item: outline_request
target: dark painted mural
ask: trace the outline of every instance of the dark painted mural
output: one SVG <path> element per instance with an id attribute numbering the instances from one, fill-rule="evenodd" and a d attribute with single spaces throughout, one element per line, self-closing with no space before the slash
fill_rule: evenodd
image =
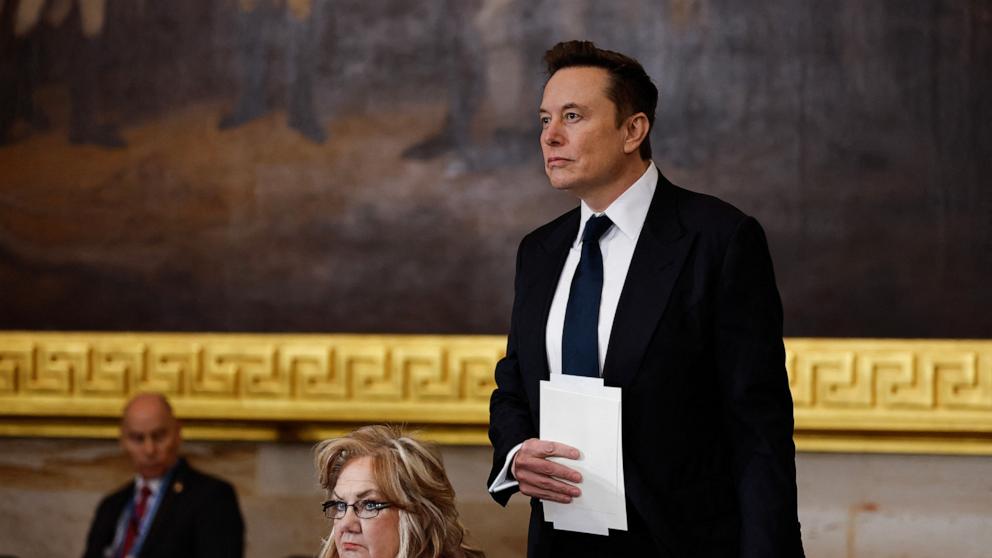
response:
<path id="1" fill-rule="evenodd" d="M 589 0 L 310 0 L 0 0 L 0 329 L 55 329 L 504 333 L 508 323 L 515 246 L 524 233 L 577 203 L 551 191 L 542 173 L 535 111 L 543 82 L 540 54 L 558 39 L 584 38 L 640 58 L 662 91 L 654 141 L 657 164 L 676 183 L 725 198 L 760 219 L 769 234 L 790 336 L 992 337 L 992 4 L 986 0 L 776 1 L 689 0 L 605 2 Z"/>

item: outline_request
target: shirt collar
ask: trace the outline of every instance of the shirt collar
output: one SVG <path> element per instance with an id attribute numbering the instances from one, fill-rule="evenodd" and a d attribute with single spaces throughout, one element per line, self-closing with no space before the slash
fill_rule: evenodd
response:
<path id="1" fill-rule="evenodd" d="M 143 487 L 148 486 L 152 496 L 158 493 L 159 490 L 163 481 L 163 477 L 148 479 L 145 478 L 140 475 L 136 475 L 135 480 L 135 496 L 139 495 Z"/>
<path id="2" fill-rule="evenodd" d="M 659 173 L 652 160 L 645 172 L 602 213 L 607 215 L 618 230 L 632 241 L 636 242 L 643 227 L 651 201 L 656 188 Z M 578 246 L 581 240 L 585 224 L 592 215 L 596 215 L 583 200 L 580 205 L 580 225 L 574 246 Z"/>

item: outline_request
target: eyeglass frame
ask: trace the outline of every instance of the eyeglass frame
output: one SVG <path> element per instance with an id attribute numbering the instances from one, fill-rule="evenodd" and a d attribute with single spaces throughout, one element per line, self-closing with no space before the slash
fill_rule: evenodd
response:
<path id="1" fill-rule="evenodd" d="M 369 499 L 361 499 L 349 504 L 342 500 L 327 500 L 322 503 L 322 511 L 324 516 L 332 520 L 336 520 L 343 519 L 347 514 L 348 508 L 352 508 L 355 516 L 361 519 L 372 519 L 378 517 L 381 511 L 394 506 L 394 504 L 389 502 L 381 502 Z M 337 504 L 344 504 L 344 509 L 343 513 Z M 370 504 L 374 504 L 373 508 L 369 509 L 365 507 Z"/>

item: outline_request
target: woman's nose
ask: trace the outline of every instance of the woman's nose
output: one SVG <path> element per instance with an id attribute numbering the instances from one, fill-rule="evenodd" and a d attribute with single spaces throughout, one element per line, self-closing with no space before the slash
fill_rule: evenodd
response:
<path id="1" fill-rule="evenodd" d="M 342 530 L 350 532 L 361 532 L 361 522 L 355 512 L 353 507 L 348 507 L 343 518 L 337 520 L 337 526 Z"/>

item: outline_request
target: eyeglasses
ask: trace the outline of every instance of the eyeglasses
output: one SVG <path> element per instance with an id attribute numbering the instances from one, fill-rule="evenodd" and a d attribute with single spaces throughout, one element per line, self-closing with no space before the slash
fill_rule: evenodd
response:
<path id="1" fill-rule="evenodd" d="M 393 504 L 386 502 L 379 502 L 371 500 L 358 500 L 352 505 L 340 500 L 329 500 L 322 503 L 322 509 L 325 516 L 329 519 L 340 519 L 344 518 L 349 507 L 353 508 L 355 514 L 358 518 L 365 519 L 369 519 L 377 517 L 381 510 L 391 507 Z"/>

